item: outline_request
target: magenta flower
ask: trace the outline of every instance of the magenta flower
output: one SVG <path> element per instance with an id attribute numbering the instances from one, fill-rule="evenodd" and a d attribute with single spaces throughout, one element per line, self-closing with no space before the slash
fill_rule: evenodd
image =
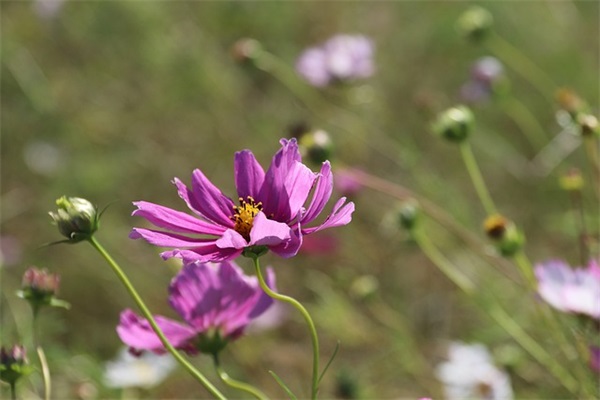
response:
<path id="1" fill-rule="evenodd" d="M 535 272 L 538 282 L 538 293 L 548 304 L 561 311 L 572 313 L 588 315 L 595 319 L 600 319 L 600 268 L 595 260 L 590 261 L 587 268 L 572 268 L 563 261 L 554 260 L 548 262 L 536 265 Z"/>
<path id="2" fill-rule="evenodd" d="M 296 63 L 296 69 L 302 77 L 314 86 L 321 87 L 337 81 L 344 81 L 369 77 L 374 73 L 373 54 L 373 42 L 363 35 L 336 35 L 317 47 L 308 48 L 301 54 Z"/>
<path id="3" fill-rule="evenodd" d="M 243 271 L 233 262 L 225 262 L 218 264 L 209 264 L 196 261 L 185 264 L 181 271 L 173 279 L 169 287 L 169 304 L 185 320 L 184 324 L 162 316 L 155 316 L 155 320 L 173 346 L 192 354 L 199 352 L 214 354 L 219 351 L 230 341 L 239 338 L 250 323 L 266 311 L 273 303 L 273 299 L 266 295 L 260 287 L 257 278 L 244 275 Z M 122 341 L 135 352 L 148 350 L 159 354 L 165 352 L 164 347 L 146 319 L 139 316 L 130 309 L 126 309 L 121 314 L 117 332 Z M 276 281 L 272 270 L 267 268 L 266 284 L 273 289 Z"/>
<path id="4" fill-rule="evenodd" d="M 204 262 L 230 260 L 240 255 L 246 249 L 258 252 L 268 249 L 285 258 L 296 255 L 302 243 L 303 236 L 327 228 L 349 224 L 355 205 L 342 197 L 336 202 L 330 215 L 320 224 L 308 227 L 321 213 L 332 194 L 333 179 L 329 162 L 324 162 L 319 173 L 315 173 L 302 163 L 296 140 L 281 139 L 282 147 L 275 155 L 266 173 L 248 149 L 236 153 L 234 162 L 235 180 L 239 201 L 238 206 L 210 182 L 200 170 L 194 170 L 192 176 L 192 188 L 190 189 L 178 179 L 174 180 L 180 196 L 197 216 L 193 217 L 185 213 L 144 201 L 135 202 L 137 209 L 131 214 L 143 217 L 156 226 L 172 232 L 133 228 L 129 238 L 142 238 L 154 245 L 175 248 L 162 254 L 163 258 L 178 257 L 189 260 L 199 260 Z M 312 191 L 312 200 L 305 206 Z"/>
<path id="5" fill-rule="evenodd" d="M 596 372 L 600 372 L 600 347 L 596 346 L 591 346 L 589 347 L 590 357 L 589 364 L 591 369 Z"/>

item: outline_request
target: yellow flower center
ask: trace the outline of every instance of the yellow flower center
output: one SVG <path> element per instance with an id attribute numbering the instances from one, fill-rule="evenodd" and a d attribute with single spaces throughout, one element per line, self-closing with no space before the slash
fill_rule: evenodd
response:
<path id="1" fill-rule="evenodd" d="M 253 225 L 253 219 L 262 209 L 262 202 L 256 203 L 254 199 L 250 196 L 247 196 L 246 200 L 240 197 L 239 200 L 240 206 L 233 206 L 234 214 L 231 218 L 235 222 L 234 230 L 242 235 L 246 240 L 250 240 L 250 232 Z"/>

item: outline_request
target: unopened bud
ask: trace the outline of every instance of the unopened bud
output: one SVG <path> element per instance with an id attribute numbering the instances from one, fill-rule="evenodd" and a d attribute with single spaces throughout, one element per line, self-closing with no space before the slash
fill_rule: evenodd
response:
<path id="1" fill-rule="evenodd" d="M 434 132 L 440 136 L 445 138 L 450 141 L 459 143 L 465 140 L 470 134 L 473 128 L 474 122 L 474 115 L 468 107 L 461 105 L 446 110 L 438 115 L 438 116 L 432 127 Z"/>
<path id="2" fill-rule="evenodd" d="M 376 277 L 372 275 L 362 275 L 353 281 L 350 287 L 350 292 L 352 296 L 358 299 L 363 300 L 368 300 L 372 298 L 377 292 L 379 288 L 379 283 Z"/>
<path id="3" fill-rule="evenodd" d="M 36 313 L 41 307 L 46 305 L 63 307 L 68 308 L 68 303 L 55 298 L 59 288 L 60 278 L 57 274 L 53 274 L 44 269 L 41 270 L 31 266 L 25 273 L 23 277 L 21 290 L 17 292 L 18 296 L 28 301 Z"/>
<path id="4" fill-rule="evenodd" d="M 593 135 L 600 135 L 600 130 L 598 120 L 595 116 L 590 114 L 581 113 L 577 115 L 576 122 L 579 129 L 580 134 L 584 137 L 589 137 Z"/>
<path id="5" fill-rule="evenodd" d="M 507 257 L 511 257 L 521 250 L 525 241 L 523 234 L 519 231 L 513 222 L 500 215 L 490 215 L 484 222 L 484 229 L 486 234 L 494 243 L 496 248 L 501 255 Z"/>
<path id="6" fill-rule="evenodd" d="M 420 210 L 418 205 L 415 201 L 409 200 L 400 205 L 398 212 L 398 221 L 403 228 L 407 230 L 412 230 L 415 226 L 419 218 L 420 214 Z"/>
<path id="7" fill-rule="evenodd" d="M 57 211 L 49 213 L 61 234 L 69 239 L 73 243 L 89 239 L 98 228 L 99 222 L 99 217 L 97 207 L 85 199 L 74 197 L 69 197 L 63 196 L 56 201 L 56 205 L 59 207 Z"/>
<path id="8" fill-rule="evenodd" d="M 243 63 L 253 60 L 257 57 L 262 49 L 261 43 L 254 39 L 248 38 L 242 38 L 235 42 L 231 48 L 231 56 L 236 62 Z"/>
<path id="9" fill-rule="evenodd" d="M 320 164 L 328 160 L 330 160 L 333 152 L 333 143 L 328 133 L 323 130 L 315 130 L 301 135 L 299 142 L 299 146 L 302 154 L 315 164 Z"/>
<path id="10" fill-rule="evenodd" d="M 582 175 L 580 170 L 576 168 L 572 168 L 566 173 L 560 176 L 559 181 L 560 186 L 563 190 L 568 191 L 579 191 L 583 188 L 584 182 Z"/>
<path id="11" fill-rule="evenodd" d="M 0 380 L 13 385 L 21 377 L 26 375 L 31 372 L 26 355 L 25 347 L 21 345 L 15 345 L 11 348 L 7 350 L 4 346 L 0 348 Z"/>
<path id="12" fill-rule="evenodd" d="M 474 42 L 479 42 L 489 34 L 493 25 L 493 15 L 487 10 L 478 6 L 473 6 L 464 12 L 459 18 L 457 22 L 457 28 L 461 34 L 461 35 Z"/>

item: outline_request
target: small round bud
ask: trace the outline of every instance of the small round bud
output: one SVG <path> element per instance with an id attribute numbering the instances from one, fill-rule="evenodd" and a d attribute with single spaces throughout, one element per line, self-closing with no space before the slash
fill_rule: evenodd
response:
<path id="1" fill-rule="evenodd" d="M 53 274 L 44 269 L 41 270 L 31 266 L 25 273 L 22 280 L 22 289 L 16 293 L 18 296 L 28 301 L 32 307 L 35 314 L 43 306 L 49 305 L 59 307 L 69 308 L 69 304 L 64 301 L 55 298 L 59 288 L 60 278 L 57 274 Z"/>
<path id="2" fill-rule="evenodd" d="M 487 10 L 478 6 L 473 6 L 464 12 L 459 18 L 457 22 L 457 28 L 462 36 L 473 42 L 479 42 L 489 34 L 493 25 L 493 15 Z"/>
<path id="3" fill-rule="evenodd" d="M 556 100 L 558 103 L 559 107 L 569 113 L 573 119 L 578 113 L 586 111 L 587 109 L 587 104 L 579 96 L 576 92 L 571 89 L 567 88 L 560 88 L 556 93 Z"/>
<path id="4" fill-rule="evenodd" d="M 74 197 L 68 197 L 64 196 L 55 201 L 58 208 L 57 212 L 51 212 L 49 213 L 61 234 L 69 239 L 73 243 L 89 239 L 98 228 L 99 222 L 99 217 L 97 207 L 85 199 Z"/>
<path id="5" fill-rule="evenodd" d="M 368 300 L 374 297 L 379 289 L 379 283 L 376 277 L 372 275 L 362 275 L 353 281 L 350 287 L 350 292 L 352 296 L 358 299 L 363 300 Z"/>
<path id="6" fill-rule="evenodd" d="M 500 215 L 490 215 L 484 222 L 484 230 L 486 234 L 494 243 L 496 248 L 501 255 L 507 257 L 513 256 L 522 249 L 525 239 L 522 233 L 517 228 L 513 222 Z"/>
<path id="7" fill-rule="evenodd" d="M 28 374 L 31 372 L 26 355 L 25 347 L 21 345 L 15 345 L 11 348 L 7 350 L 4 346 L 0 348 L 0 380 L 13 385 L 19 378 Z"/>
<path id="8" fill-rule="evenodd" d="M 434 132 L 440 136 L 445 138 L 450 141 L 459 143 L 465 140 L 470 134 L 473 128 L 474 122 L 474 116 L 470 109 L 465 106 L 461 105 L 446 110 L 438 115 L 438 116 L 432 127 Z"/>
<path id="9" fill-rule="evenodd" d="M 323 130 L 315 130 L 304 134 L 300 137 L 299 142 L 300 151 L 302 152 L 303 156 L 307 157 L 310 161 L 316 164 L 320 164 L 330 159 L 333 152 L 333 143 L 328 133 Z"/>
<path id="10" fill-rule="evenodd" d="M 254 39 L 248 38 L 243 38 L 236 41 L 231 48 L 231 56 L 236 62 L 243 63 L 254 60 L 258 55 L 262 49 L 261 43 Z"/>
<path id="11" fill-rule="evenodd" d="M 583 177 L 580 170 L 577 168 L 572 168 L 567 172 L 559 177 L 559 182 L 560 186 L 563 190 L 568 191 L 578 191 L 582 190 L 584 183 Z"/>
<path id="12" fill-rule="evenodd" d="M 579 129 L 580 134 L 585 137 L 589 137 L 593 135 L 600 135 L 600 130 L 598 120 L 595 116 L 590 114 L 581 113 L 576 116 L 576 122 Z"/>
<path id="13" fill-rule="evenodd" d="M 420 210 L 418 204 L 414 201 L 407 201 L 400 205 L 398 212 L 398 222 L 400 223 L 401 227 L 407 230 L 411 230 L 415 227 L 420 215 Z"/>

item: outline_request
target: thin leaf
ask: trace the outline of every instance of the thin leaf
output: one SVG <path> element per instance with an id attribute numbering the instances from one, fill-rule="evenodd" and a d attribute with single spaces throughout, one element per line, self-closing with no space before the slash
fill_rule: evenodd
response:
<path id="1" fill-rule="evenodd" d="M 339 350 L 340 344 L 339 340 L 338 340 L 335 347 L 334 351 L 328 362 L 324 368 L 318 380 L 318 384 L 320 384 L 325 374 L 336 356 Z"/>
<path id="2" fill-rule="evenodd" d="M 277 375 L 276 373 L 270 370 L 269 372 L 283 389 L 284 389 L 290 398 L 294 400 L 297 400 L 297 398 L 293 393 Z"/>

